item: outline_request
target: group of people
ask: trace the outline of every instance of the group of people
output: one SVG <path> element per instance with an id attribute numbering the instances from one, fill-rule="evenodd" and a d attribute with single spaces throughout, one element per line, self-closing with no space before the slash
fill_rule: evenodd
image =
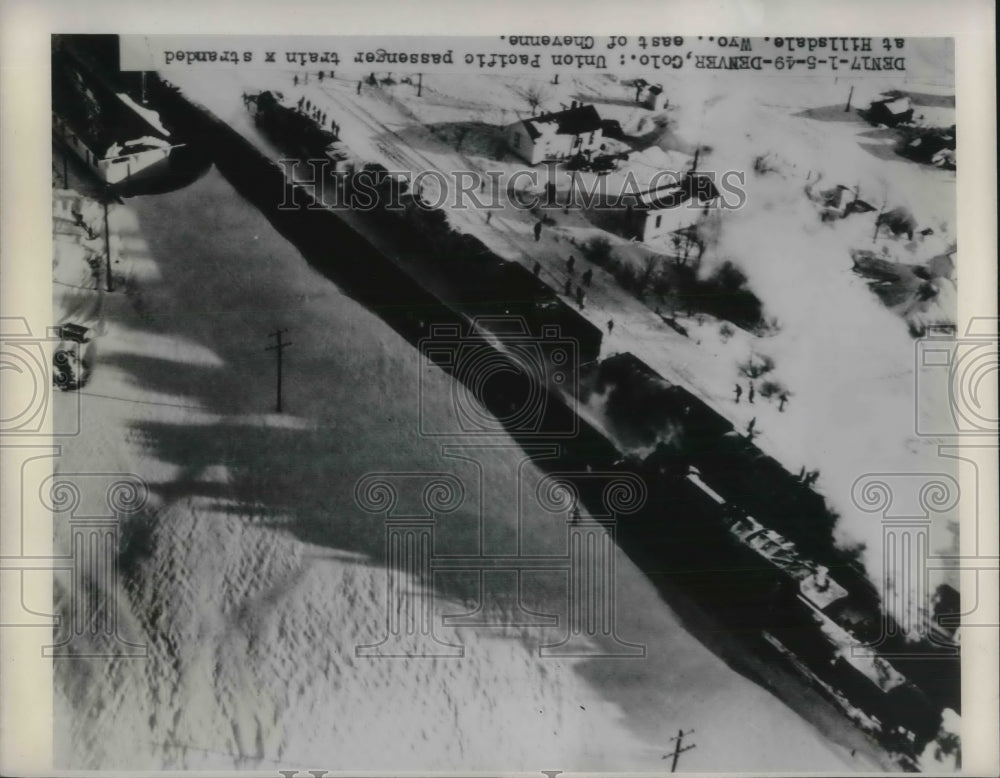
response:
<path id="1" fill-rule="evenodd" d="M 779 412 L 783 412 L 785 406 L 789 398 L 787 391 L 783 391 L 778 395 L 779 403 Z M 755 388 L 753 382 L 749 382 L 748 397 L 748 403 L 753 404 L 756 394 Z M 743 393 L 743 388 L 738 382 L 735 386 L 735 403 L 739 403 Z"/>
<path id="2" fill-rule="evenodd" d="M 576 300 L 581 310 L 584 308 L 584 302 L 586 295 L 584 287 L 590 288 L 593 277 L 593 269 L 588 269 L 581 274 L 582 285 L 577 285 L 576 290 Z M 567 270 L 570 277 L 567 279 L 565 289 L 568 297 L 572 286 L 572 278 L 575 274 L 575 257 L 571 255 L 566 262 Z M 609 321 L 608 326 L 609 335 L 613 328 L 613 322 Z"/>
<path id="3" fill-rule="evenodd" d="M 743 388 L 738 382 L 735 386 L 735 401 L 738 405 L 743 394 Z M 753 405 L 755 394 L 755 390 L 753 382 L 749 382 L 748 402 Z"/>
<path id="4" fill-rule="evenodd" d="M 574 293 L 573 280 L 575 273 L 575 258 L 571 255 L 567 261 L 567 268 L 569 275 L 564 284 L 564 295 L 568 297 L 574 297 L 581 311 L 585 306 L 586 293 L 584 287 L 589 287 L 592 281 L 593 276 L 593 272 L 590 268 L 581 275 L 582 285 L 577 285 Z M 532 271 L 535 276 L 539 278 L 542 267 L 540 263 L 536 261 L 533 266 Z M 609 336 L 614 328 L 614 320 L 609 320 L 607 325 Z"/>
<path id="5" fill-rule="evenodd" d="M 814 484 L 820 475 L 820 471 L 818 470 L 807 471 L 804 465 L 800 469 L 798 476 L 798 480 L 801 481 L 804 486 L 808 487 Z"/>
<path id="6" fill-rule="evenodd" d="M 323 81 L 325 76 L 325 72 L 321 70 L 316 73 L 319 82 Z M 306 71 L 301 80 L 301 84 L 308 84 L 309 80 L 309 75 Z M 293 74 L 293 85 L 298 86 L 300 82 L 298 74 Z M 331 78 L 335 78 L 335 71 L 331 69 L 329 77 Z"/>
<path id="7" fill-rule="evenodd" d="M 567 278 L 564 285 L 564 294 L 568 297 L 575 296 L 576 301 L 581 310 L 584 308 L 584 302 L 586 297 L 586 293 L 581 286 L 577 285 L 574 296 L 572 278 Z"/>
<path id="8" fill-rule="evenodd" d="M 580 276 L 584 286 L 589 287 L 591 284 L 593 277 L 593 269 L 588 269 Z M 571 255 L 567 261 L 567 271 L 572 276 L 575 272 L 575 257 Z"/>
<path id="9" fill-rule="evenodd" d="M 310 101 L 303 96 L 298 100 L 297 107 L 300 112 L 308 115 L 320 125 L 326 125 L 328 117 L 326 112 L 320 110 L 318 106 L 313 106 Z M 338 137 L 340 126 L 334 121 L 330 122 L 331 130 Z"/>

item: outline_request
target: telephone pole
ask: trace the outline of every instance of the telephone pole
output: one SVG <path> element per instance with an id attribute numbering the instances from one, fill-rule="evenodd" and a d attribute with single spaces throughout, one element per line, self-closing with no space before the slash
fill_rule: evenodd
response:
<path id="1" fill-rule="evenodd" d="M 292 343 L 282 341 L 282 334 L 288 330 L 278 330 L 274 331 L 267 336 L 276 338 L 276 344 L 268 347 L 264 350 L 276 351 L 277 363 L 277 383 L 276 410 L 277 414 L 282 412 L 282 369 L 283 349 Z"/>
<path id="2" fill-rule="evenodd" d="M 887 205 L 887 198 L 884 198 L 875 221 L 875 227 L 872 240 L 872 244 L 874 245 L 877 239 L 879 229 L 881 220 L 884 212 Z"/>
<path id="3" fill-rule="evenodd" d="M 680 754 L 684 752 L 695 748 L 696 744 L 691 744 L 682 747 L 682 742 L 684 737 L 693 733 L 693 729 L 686 731 L 678 730 L 678 735 L 670 739 L 675 742 L 674 751 L 670 754 L 663 755 L 662 760 L 672 755 L 672 763 L 670 772 L 675 772 Z"/>

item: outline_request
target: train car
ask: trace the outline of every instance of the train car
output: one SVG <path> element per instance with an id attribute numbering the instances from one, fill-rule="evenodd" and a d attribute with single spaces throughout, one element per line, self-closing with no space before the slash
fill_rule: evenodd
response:
<path id="1" fill-rule="evenodd" d="M 433 271 L 447 303 L 454 305 L 471 319 L 499 321 L 505 317 L 523 320 L 530 336 L 540 340 L 560 339 L 573 341 L 579 365 L 598 359 L 603 331 L 559 297 L 555 292 L 521 264 L 500 258 L 477 237 L 452 229 L 444 212 L 417 202 L 416 195 L 406 190 L 404 183 L 394 183 L 387 178 L 389 172 L 378 165 L 367 165 L 365 170 L 347 178 L 346 185 L 357 193 L 360 176 L 374 176 L 373 180 L 363 184 L 375 201 L 371 214 L 405 235 L 415 260 Z"/>
<path id="2" fill-rule="evenodd" d="M 920 687 L 860 638 L 836 622 L 829 613 L 835 604 L 848 601 L 851 593 L 831 577 L 829 570 L 800 553 L 794 543 L 734 506 L 704 480 L 695 468 L 681 481 L 701 497 L 702 510 L 697 521 L 720 521 L 728 530 L 728 544 L 715 543 L 711 598 L 727 611 L 727 622 L 737 630 L 754 634 L 763 628 L 778 638 L 794 657 L 830 688 L 880 724 L 882 741 L 894 749 L 915 755 L 936 735 L 941 721 L 940 710 Z M 704 530 L 695 536 L 700 543 L 715 536 Z"/>
<path id="3" fill-rule="evenodd" d="M 270 91 L 264 91 L 247 99 L 255 124 L 283 148 L 304 157 L 315 155 L 325 156 L 326 150 L 338 139 L 334 133 L 319 126 L 315 119 L 291 105 L 285 103 L 281 95 Z"/>
<path id="4" fill-rule="evenodd" d="M 734 430 L 732 423 L 701 400 L 679 385 L 670 385 L 666 392 L 669 404 L 679 411 L 684 430 L 684 450 L 700 466 L 706 456 L 710 458 L 716 450 L 718 441 Z"/>

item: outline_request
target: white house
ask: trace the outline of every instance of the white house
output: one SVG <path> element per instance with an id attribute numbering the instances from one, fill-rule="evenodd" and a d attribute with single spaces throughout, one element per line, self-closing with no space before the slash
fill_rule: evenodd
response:
<path id="1" fill-rule="evenodd" d="M 669 184 L 638 194 L 636 203 L 631 206 L 631 228 L 634 235 L 643 243 L 665 242 L 671 235 L 681 234 L 683 240 L 689 240 L 690 230 L 708 211 L 720 195 L 710 177 L 696 173 L 689 173 L 678 183 Z"/>
<path id="2" fill-rule="evenodd" d="M 58 114 L 53 114 L 52 123 L 54 134 L 98 176 L 107 183 L 114 184 L 148 173 L 154 168 L 167 161 L 174 146 L 167 140 L 151 135 L 145 135 L 131 139 L 114 140 L 103 151 L 98 144 L 78 133 Z"/>
<path id="3" fill-rule="evenodd" d="M 72 61 L 65 58 L 53 59 L 52 76 L 52 132 L 101 179 L 108 184 L 115 184 L 165 168 L 172 151 L 177 145 L 171 140 L 169 131 L 161 122 L 157 112 L 135 102 L 125 93 L 116 93 L 96 80 L 86 78 Z"/>
<path id="4" fill-rule="evenodd" d="M 574 103 L 569 109 L 521 120 L 509 126 L 505 133 L 508 146 L 515 153 L 533 165 L 546 160 L 568 159 L 579 154 L 589 157 L 600 148 L 602 141 L 601 120 L 594 106 Z"/>
<path id="5" fill-rule="evenodd" d="M 874 124 L 883 124 L 890 127 L 894 127 L 898 124 L 912 121 L 914 110 L 908 97 L 902 96 L 887 96 L 871 102 L 867 112 L 867 119 Z"/>

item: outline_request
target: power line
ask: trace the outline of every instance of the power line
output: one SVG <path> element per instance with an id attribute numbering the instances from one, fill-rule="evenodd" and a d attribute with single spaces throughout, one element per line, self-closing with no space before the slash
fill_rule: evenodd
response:
<path id="1" fill-rule="evenodd" d="M 137 404 L 182 408 L 197 410 L 212 413 L 211 409 L 196 405 L 137 399 L 115 396 L 88 391 L 78 390 L 77 394 L 85 396 Z"/>

